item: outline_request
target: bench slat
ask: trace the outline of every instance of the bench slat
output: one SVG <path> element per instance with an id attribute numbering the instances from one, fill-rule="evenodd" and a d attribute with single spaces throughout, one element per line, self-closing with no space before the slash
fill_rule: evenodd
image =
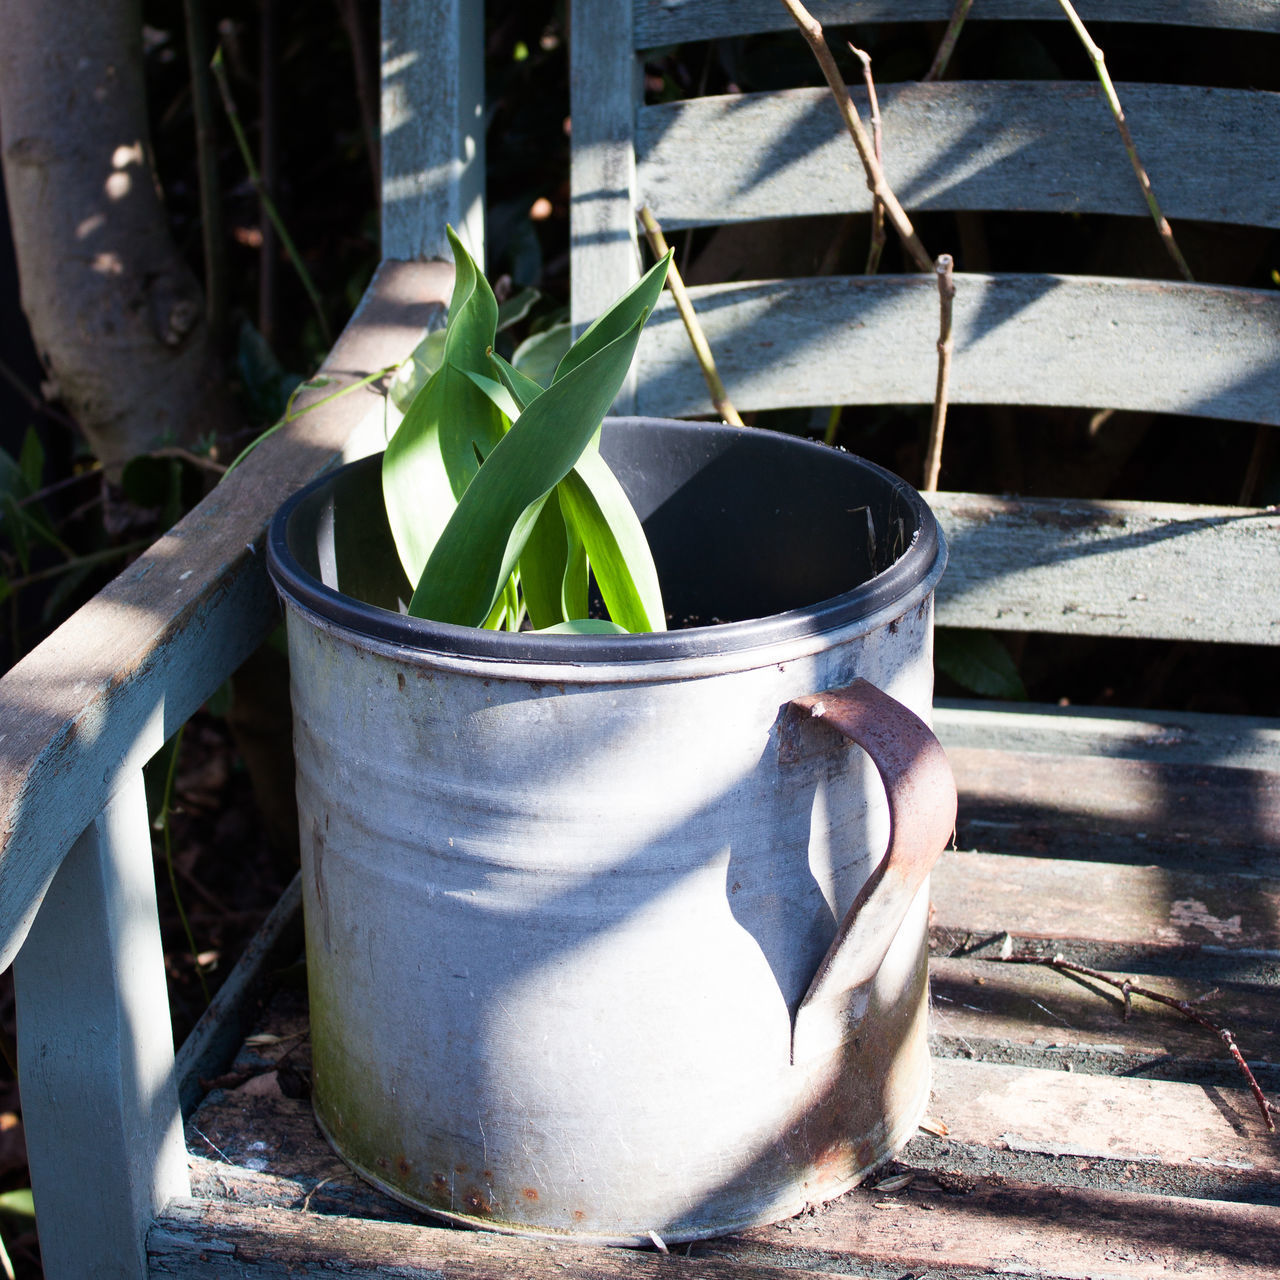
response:
<path id="1" fill-rule="evenodd" d="M 947 537 L 951 553 L 948 570 L 938 588 L 938 622 L 943 625 L 1064 634 L 1118 636 L 1280 645 L 1280 575 L 1277 571 L 1280 513 L 1262 510 L 1145 503 L 1000 498 L 942 492 L 929 498 Z"/>
<path id="2" fill-rule="evenodd" d="M 932 1045 L 947 1056 L 1111 1075 L 1138 1074 L 1241 1086 L 1242 1076 L 1218 1037 L 1162 1004 L 1135 995 L 1131 1015 L 1126 1018 L 1121 992 L 1085 978 L 1039 965 L 1001 963 L 995 960 L 935 956 L 930 959 Z M 1161 975 L 1144 978 L 1139 984 L 1172 998 L 1194 1002 L 1202 1013 L 1230 1031 L 1264 1087 L 1274 1088 L 1280 1081 L 1280 990 L 1244 983 L 1209 985 Z M 1134 975 L 1122 972 L 1108 975 L 1120 982 Z"/>
<path id="3" fill-rule="evenodd" d="M 1077 406 L 1173 413 L 1280 425 L 1280 293 L 1174 282 L 1037 275 L 991 275 L 957 274 L 950 402 Z M 931 404 L 935 390 L 938 301 L 933 279 L 917 276 L 833 277 L 706 286 L 689 290 L 720 371 L 735 403 L 742 410 L 840 404 Z M 675 308 L 663 298 L 641 337 L 637 413 L 660 416 L 692 416 L 711 412 L 707 392 Z"/>
<path id="4" fill-rule="evenodd" d="M 893 191 L 908 210 L 998 210 L 1149 215 L 1100 87 L 1073 81 L 892 83 L 879 90 L 885 141 L 885 171 Z M 666 229 L 797 216 L 869 212 L 872 200 L 860 164 L 826 88 L 704 98 L 642 108 L 637 117 L 637 190 Z M 1280 94 L 1192 86 L 1134 83 L 1117 86 L 1139 153 L 1155 182 L 1166 217 L 1280 227 L 1280 177 L 1273 172 L 1271 140 L 1280 132 Z M 851 88 L 851 95 L 864 120 L 870 117 L 864 89 Z M 1188 148 L 1207 162 L 1190 166 L 1181 163 Z"/>
<path id="5" fill-rule="evenodd" d="M 185 518 L 0 681 L 0 969 L 11 963 L 62 857 L 124 779 L 131 777 L 254 649 L 278 618 L 275 596 L 265 574 L 262 535 L 269 518 L 282 500 L 330 464 L 359 424 L 370 417 L 381 423 L 383 399 L 374 392 L 355 392 L 279 431 Z M 428 264 L 384 264 L 365 301 L 322 369 L 334 382 L 311 395 L 317 399 L 332 395 L 339 384 L 407 356 L 431 316 L 438 314 L 451 286 L 451 267 Z"/>
<path id="6" fill-rule="evenodd" d="M 965 935 L 978 939 L 1008 932 L 1017 938 L 1112 943 L 1131 947 L 1135 954 L 1202 949 L 1280 959 L 1280 880 L 1249 875 L 1204 875 L 1152 866 L 1124 865 L 955 850 L 944 853 L 932 874 L 933 931 L 961 940 Z"/>
<path id="7" fill-rule="evenodd" d="M 635 47 L 643 49 L 685 41 L 702 40 L 788 29 L 794 25 L 777 0 L 632 0 L 635 14 Z M 805 6 L 824 25 L 859 23 L 927 21 L 945 23 L 952 15 L 955 0 L 814 0 Z M 1201 27 L 1280 32 L 1280 14 L 1268 0 L 1215 0 L 1195 6 L 1194 23 Z M 1170 24 L 1170 10 L 1167 0 L 1077 0 L 1076 9 L 1085 23 L 1124 22 Z M 1057 0 L 985 0 L 972 15 L 972 20 L 1060 21 L 1064 18 Z"/>

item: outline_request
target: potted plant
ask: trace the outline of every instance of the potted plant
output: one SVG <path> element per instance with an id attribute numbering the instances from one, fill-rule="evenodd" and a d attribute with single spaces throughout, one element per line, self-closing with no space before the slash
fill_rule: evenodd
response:
<path id="1" fill-rule="evenodd" d="M 916 1126 L 928 1096 L 925 927 L 928 871 L 952 831 L 955 794 L 941 750 L 924 724 L 930 705 L 932 596 L 946 553 L 930 510 L 907 484 L 863 460 L 803 440 L 719 425 L 605 417 L 662 280 L 660 265 L 581 338 L 543 389 L 492 358 L 488 288 L 461 254 L 443 360 L 385 451 L 321 479 L 283 506 L 270 529 L 269 565 L 287 607 L 304 876 L 316 1116 L 333 1145 L 363 1176 L 432 1213 L 468 1223 L 618 1243 L 692 1239 L 783 1217 L 842 1192 L 891 1156 Z"/>

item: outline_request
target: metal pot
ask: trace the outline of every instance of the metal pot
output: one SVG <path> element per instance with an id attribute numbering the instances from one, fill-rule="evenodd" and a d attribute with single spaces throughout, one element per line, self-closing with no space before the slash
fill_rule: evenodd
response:
<path id="1" fill-rule="evenodd" d="M 891 1156 L 915 1129 L 928 1097 L 926 922 L 928 871 L 952 832 L 956 793 L 942 751 L 930 732 L 932 594 L 946 559 L 930 509 L 907 484 L 859 458 L 790 437 L 712 425 L 637 419 L 606 422 L 601 445 L 647 526 L 669 610 L 698 625 L 656 634 L 588 637 L 483 632 L 409 618 L 380 499 L 377 457 L 323 478 L 282 507 L 270 530 L 269 567 L 287 606 L 303 858 L 316 1117 L 337 1152 L 368 1180 L 432 1214 L 485 1227 L 621 1243 L 695 1239 L 781 1218 L 842 1193 Z"/>

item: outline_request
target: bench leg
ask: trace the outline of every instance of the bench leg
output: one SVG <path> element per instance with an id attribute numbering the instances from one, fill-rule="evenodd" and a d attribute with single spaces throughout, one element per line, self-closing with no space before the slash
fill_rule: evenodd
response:
<path id="1" fill-rule="evenodd" d="M 96 1280 L 135 1280 L 146 1275 L 146 1232 L 156 1214 L 173 1196 L 189 1196 L 190 1188 L 174 1072 L 173 1045 L 158 918 L 147 808 L 142 776 L 139 771 L 80 837 L 59 869 L 15 965 L 20 1088 L 45 1280 L 67 1280 L 92 1274 Z"/>

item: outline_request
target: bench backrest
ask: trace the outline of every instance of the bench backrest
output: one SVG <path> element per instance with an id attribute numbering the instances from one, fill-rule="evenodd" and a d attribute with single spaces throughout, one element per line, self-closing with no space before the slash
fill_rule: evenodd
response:
<path id="1" fill-rule="evenodd" d="M 680 232 L 769 219 L 781 241 L 789 218 L 869 213 L 872 195 L 826 86 L 644 102 L 645 52 L 683 41 L 715 41 L 776 32 L 804 59 L 808 48 L 780 0 L 576 0 L 573 6 L 572 269 L 574 323 L 584 323 L 637 275 L 636 208 L 647 203 L 674 243 Z M 961 627 L 1280 644 L 1280 516 L 1259 510 L 1097 501 L 1013 500 L 943 493 L 930 496 L 952 543 L 952 561 L 938 595 L 938 622 Z M 1167 279 L 971 272 L 958 254 L 950 403 L 1148 411 L 1277 426 L 1280 422 L 1280 292 Z M 887 178 L 910 214 L 1004 210 L 1116 215 L 1145 220 L 1153 245 L 1158 235 L 1092 65 L 1080 45 L 1077 80 L 907 82 L 879 85 Z M 740 411 L 806 406 L 928 404 L 934 397 L 939 308 L 933 277 L 912 273 L 706 281 L 690 291 L 724 381 Z M 1280 224 L 1280 178 L 1274 163 L 1280 93 L 1182 84 L 1121 83 L 1117 88 L 1136 144 L 1168 219 L 1276 229 Z M 634 412 L 682 417 L 710 413 L 709 397 L 675 309 L 664 303 L 645 332 L 630 392 Z M 833 0 L 810 8 L 828 29 L 844 23 L 931 23 L 935 40 L 953 10 L 952 0 Z M 1280 8 L 1225 0 L 1186 8 L 1178 20 L 1208 28 L 1280 33 Z M 1067 21 L 1057 0 L 978 0 L 960 39 L 981 41 L 993 22 Z M 1141 0 L 1078 4 L 1084 22 L 1169 23 L 1171 6 Z M 867 93 L 859 82 L 850 94 L 867 122 Z"/>

